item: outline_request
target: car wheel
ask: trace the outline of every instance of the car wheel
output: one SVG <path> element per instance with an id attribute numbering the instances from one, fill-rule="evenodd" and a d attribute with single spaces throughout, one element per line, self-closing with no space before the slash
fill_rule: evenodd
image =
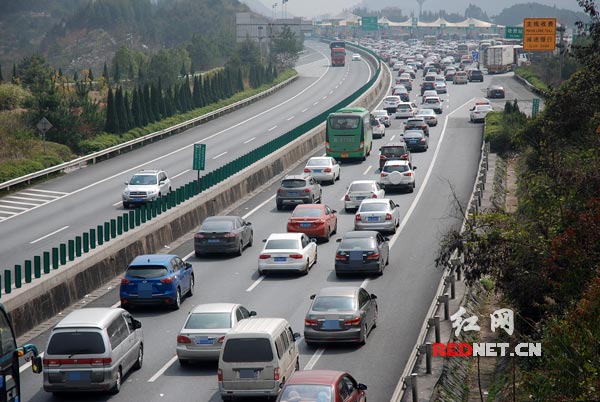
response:
<path id="1" fill-rule="evenodd" d="M 238 248 L 235 253 L 237 256 L 241 256 L 243 252 L 243 242 L 244 241 L 240 240 Z"/>
<path id="2" fill-rule="evenodd" d="M 338 172 L 337 179 L 335 180 L 339 181 L 340 180 L 341 172 L 342 171 Z"/>
<path id="3" fill-rule="evenodd" d="M 117 372 L 117 376 L 114 384 L 110 390 L 111 393 L 113 394 L 117 394 L 120 392 L 122 379 L 122 369 L 119 367 Z"/>
<path id="4" fill-rule="evenodd" d="M 299 371 L 300 370 L 300 366 L 299 359 L 296 360 L 295 371 Z"/>
<path id="5" fill-rule="evenodd" d="M 328 228 L 326 234 L 326 235 L 327 236 L 323 237 L 323 241 L 325 242 L 329 242 L 330 240 L 331 233 L 330 228 Z"/>
<path id="6" fill-rule="evenodd" d="M 415 184 L 414 182 L 412 186 L 409 186 L 409 193 L 413 193 L 414 192 Z"/>
<path id="7" fill-rule="evenodd" d="M 378 313 L 378 309 L 376 308 L 375 307 L 374 317 L 372 327 L 372 329 L 376 328 L 377 326 Z"/>
<path id="8" fill-rule="evenodd" d="M 261 269 L 258 269 L 258 272 L 259 276 L 263 276 L 264 273 L 263 272 Z"/>
<path id="9" fill-rule="evenodd" d="M 307 258 L 306 264 L 303 271 L 302 270 L 302 275 L 307 275 L 309 273 L 310 265 L 309 261 Z"/>
<path id="10" fill-rule="evenodd" d="M 128 209 L 130 208 L 130 204 L 126 202 L 123 202 L 123 205 L 124 209 Z"/>
<path id="11" fill-rule="evenodd" d="M 195 251 L 195 255 L 197 258 L 201 258 L 203 255 L 204 254 L 198 251 Z"/>
<path id="12" fill-rule="evenodd" d="M 336 220 L 336 224 L 334 228 L 334 229 L 331 234 L 333 235 L 337 234 L 337 222 Z"/>
<path id="13" fill-rule="evenodd" d="M 366 322 L 363 326 L 363 332 L 362 330 L 361 335 L 360 344 L 362 345 L 366 345 L 367 341 L 368 332 L 367 331 L 367 327 Z"/>
<path id="14" fill-rule="evenodd" d="M 381 265 L 380 263 L 379 269 L 377 273 L 378 276 L 382 276 L 384 273 L 384 266 L 386 265 Z"/>
<path id="15" fill-rule="evenodd" d="M 193 295 L 194 283 L 195 285 L 194 278 L 194 277 L 195 276 L 191 275 L 190 280 L 190 286 L 188 291 L 186 295 L 187 297 L 191 297 Z"/>
<path id="16" fill-rule="evenodd" d="M 336 270 L 335 272 L 336 278 L 342 278 L 344 275 L 340 272 Z"/>
<path id="17" fill-rule="evenodd" d="M 136 371 L 137 370 L 141 369 L 143 362 L 143 344 L 140 344 L 140 347 L 138 352 L 138 356 L 136 361 L 133 367 Z"/>
<path id="18" fill-rule="evenodd" d="M 283 208 L 283 207 L 282 203 L 278 202 L 276 204 L 278 212 L 279 210 L 280 212 Z"/>
<path id="19" fill-rule="evenodd" d="M 253 245 L 253 232 L 251 232 L 250 238 L 247 246 L 250 247 L 254 246 Z"/>
<path id="20" fill-rule="evenodd" d="M 312 341 L 306 341 L 305 339 L 305 344 L 309 347 L 316 347 L 317 345 L 318 344 Z"/>
<path id="21" fill-rule="evenodd" d="M 189 360 L 185 359 L 178 359 L 180 365 L 183 366 L 188 366 L 189 364 Z"/>
<path id="22" fill-rule="evenodd" d="M 172 307 L 174 309 L 172 310 L 177 310 L 180 308 L 181 304 L 181 292 L 180 288 L 177 288 L 176 293 L 175 302 Z"/>

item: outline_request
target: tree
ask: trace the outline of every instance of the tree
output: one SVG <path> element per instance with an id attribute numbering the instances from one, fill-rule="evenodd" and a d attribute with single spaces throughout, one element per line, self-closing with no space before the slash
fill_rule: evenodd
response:
<path id="1" fill-rule="evenodd" d="M 156 121 L 157 119 L 153 112 L 151 100 L 150 88 L 148 84 L 144 84 L 143 91 L 143 98 L 144 108 L 147 116 L 148 122 L 148 123 L 152 123 Z"/>
<path id="2" fill-rule="evenodd" d="M 159 114 L 164 117 L 168 117 L 171 115 L 167 114 L 167 109 L 166 109 L 164 92 L 162 86 L 162 82 L 159 78 L 158 83 L 158 88 L 157 88 L 159 107 Z"/>
<path id="3" fill-rule="evenodd" d="M 128 75 L 128 79 L 131 80 L 132 80 L 136 77 L 135 76 L 133 65 L 131 62 L 129 65 Z"/>
<path id="4" fill-rule="evenodd" d="M 114 99 L 112 89 L 109 87 L 107 99 L 106 114 L 106 120 L 104 130 L 109 133 L 117 133 L 118 131 L 117 111 L 116 111 Z"/>
<path id="5" fill-rule="evenodd" d="M 38 92 L 46 90 L 50 86 L 52 78 L 52 70 L 43 57 L 39 55 L 34 55 L 23 58 L 18 66 L 18 76 L 22 84 L 34 92 Z M 13 71 L 17 72 L 17 66 Z"/>
<path id="6" fill-rule="evenodd" d="M 121 133 L 128 131 L 130 129 L 128 116 L 127 115 L 127 110 L 128 105 L 126 105 L 124 99 L 123 90 L 121 86 L 119 86 L 116 92 L 115 101 L 115 105 L 117 113 L 118 127 L 119 127 L 118 132 Z"/>
<path id="7" fill-rule="evenodd" d="M 131 106 L 131 113 L 133 120 L 133 126 L 136 127 L 143 127 L 142 122 L 140 102 L 139 96 L 137 88 L 134 88 L 133 90 Z"/>
<path id="8" fill-rule="evenodd" d="M 103 72 L 102 77 L 104 78 L 104 82 L 107 83 L 109 82 L 109 74 L 107 64 L 105 60 L 103 68 Z"/>
<path id="9" fill-rule="evenodd" d="M 152 112 L 155 117 L 157 121 L 164 117 L 160 112 L 160 99 L 162 95 L 163 94 L 160 94 L 155 84 L 153 83 L 150 88 L 151 96 L 151 102 Z"/>
<path id="10" fill-rule="evenodd" d="M 149 120 L 148 113 L 146 109 L 146 103 L 144 97 L 144 93 L 142 87 L 143 86 L 138 86 L 138 96 L 140 107 L 140 126 L 145 126 L 149 124 Z"/>
<path id="11" fill-rule="evenodd" d="M 94 77 L 91 67 L 88 71 L 88 78 L 90 82 L 90 83 L 94 81 Z"/>
<path id="12" fill-rule="evenodd" d="M 280 33 L 275 37 L 271 51 L 271 61 L 278 71 L 292 67 L 298 58 L 298 54 L 302 49 L 303 46 L 301 42 L 296 36 L 294 32 L 287 25 L 282 28 Z"/>
<path id="13" fill-rule="evenodd" d="M 1 64 L 0 65 L 0 83 L 4 82 L 3 81 L 2 71 Z"/>
<path id="14" fill-rule="evenodd" d="M 12 77 L 12 81 L 13 83 L 17 83 L 18 77 L 16 64 L 14 62 L 13 64 Z"/>
<path id="15" fill-rule="evenodd" d="M 116 84 L 117 83 L 120 81 L 120 72 L 119 63 L 117 62 L 114 67 L 113 73 L 113 77 Z"/>
<path id="16" fill-rule="evenodd" d="M 124 99 L 124 103 L 127 119 L 129 129 L 133 129 L 133 128 L 137 127 L 135 120 L 133 116 L 131 105 L 129 100 L 129 96 L 127 91 L 125 91 Z"/>

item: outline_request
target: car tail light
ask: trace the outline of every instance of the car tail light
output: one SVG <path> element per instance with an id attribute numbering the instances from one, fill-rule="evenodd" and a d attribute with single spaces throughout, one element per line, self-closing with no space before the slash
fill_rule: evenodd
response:
<path id="1" fill-rule="evenodd" d="M 360 317 L 355 317 L 349 320 L 347 320 L 343 323 L 348 326 L 350 326 L 348 325 L 355 326 L 360 326 L 361 322 L 361 317 L 359 316 Z"/>
<path id="2" fill-rule="evenodd" d="M 205 235 L 200 233 L 196 233 L 195 236 L 195 238 L 200 239 L 202 239 L 206 237 Z"/>
<path id="3" fill-rule="evenodd" d="M 96 359 L 91 359 L 90 364 L 94 366 L 98 366 L 109 365 L 112 363 L 112 359 L 110 358 L 94 358 Z"/>
<path id="4" fill-rule="evenodd" d="M 160 282 L 164 284 L 169 284 L 174 282 L 174 277 L 172 276 L 169 277 L 160 279 Z"/>
<path id="5" fill-rule="evenodd" d="M 426 139 L 425 138 L 421 138 L 420 141 L 420 142 L 425 143 L 426 141 Z"/>
<path id="6" fill-rule="evenodd" d="M 305 326 L 314 326 L 318 325 L 317 320 L 307 319 L 305 319 Z"/>
<path id="7" fill-rule="evenodd" d="M 350 198 L 348 194 L 346 194 L 344 198 L 345 201 L 350 201 Z"/>
<path id="8" fill-rule="evenodd" d="M 304 257 L 300 254 L 291 254 L 290 253 L 289 258 L 294 259 L 301 259 Z"/>
<path id="9" fill-rule="evenodd" d="M 375 198 L 374 199 L 378 198 L 377 194 L 376 193 L 372 193 L 372 194 L 371 198 Z"/>
<path id="10" fill-rule="evenodd" d="M 305 193 L 310 193 L 311 191 L 311 190 L 307 188 L 302 191 Z"/>
<path id="11" fill-rule="evenodd" d="M 271 255 L 265 254 L 260 254 L 259 257 L 259 259 L 263 259 L 262 260 L 271 258 Z"/>
<path id="12" fill-rule="evenodd" d="M 368 261 L 369 260 L 376 260 L 380 258 L 380 254 L 378 253 L 374 253 L 367 256 Z"/>
<path id="13" fill-rule="evenodd" d="M 283 191 L 280 187 L 277 191 L 277 193 L 282 193 Z"/>
<path id="14" fill-rule="evenodd" d="M 222 344 L 223 344 L 225 337 L 226 336 L 222 336 L 218 338 L 217 343 L 221 345 Z"/>
<path id="15" fill-rule="evenodd" d="M 359 149 L 364 149 L 364 141 L 362 141 L 361 140 Z"/>
<path id="16" fill-rule="evenodd" d="M 224 237 L 227 238 L 232 238 L 236 237 L 236 234 L 232 232 L 224 234 Z"/>
<path id="17" fill-rule="evenodd" d="M 389 173 L 383 172 L 379 175 L 382 177 L 386 177 L 388 174 Z"/>
<path id="18" fill-rule="evenodd" d="M 409 159 L 408 158 L 408 155 L 406 154 L 404 154 L 400 156 L 400 159 L 405 160 Z"/>
<path id="19" fill-rule="evenodd" d="M 357 221 L 361 221 L 361 216 L 358 212 L 355 216 L 355 220 Z"/>
<path id="20" fill-rule="evenodd" d="M 348 256 L 344 254 L 336 253 L 335 259 L 338 260 L 347 260 L 348 258 Z"/>
<path id="21" fill-rule="evenodd" d="M 403 174 L 405 175 L 404 176 L 410 177 L 411 175 L 412 177 L 412 172 L 407 172 Z"/>
<path id="22" fill-rule="evenodd" d="M 324 171 L 325 172 L 329 173 L 330 172 L 333 170 L 330 168 L 325 168 Z"/>
<path id="23" fill-rule="evenodd" d="M 387 157 L 383 155 L 380 155 L 380 160 L 384 160 L 388 158 Z"/>
<path id="24" fill-rule="evenodd" d="M 47 367 L 56 367 L 60 366 L 60 361 L 57 359 L 43 359 L 43 365 Z"/>
<path id="25" fill-rule="evenodd" d="M 124 278 L 121 279 L 121 284 L 128 284 L 132 281 L 131 280 Z"/>
<path id="26" fill-rule="evenodd" d="M 218 369 L 217 375 L 219 383 L 220 382 L 224 381 L 223 380 L 223 374 L 222 369 Z"/>
<path id="27" fill-rule="evenodd" d="M 274 379 L 275 381 L 279 381 L 280 379 L 280 370 L 278 367 L 274 369 Z"/>
<path id="28" fill-rule="evenodd" d="M 178 337 L 177 335 L 177 343 L 180 344 L 191 344 L 191 339 L 188 337 L 183 335 L 179 335 Z"/>
<path id="29" fill-rule="evenodd" d="M 386 213 L 386 218 L 384 219 L 388 220 L 392 220 L 392 215 L 390 213 Z"/>
<path id="30" fill-rule="evenodd" d="M 303 172 L 304 171 L 306 173 L 310 173 L 311 171 L 312 170 L 308 168 L 304 168 Z"/>

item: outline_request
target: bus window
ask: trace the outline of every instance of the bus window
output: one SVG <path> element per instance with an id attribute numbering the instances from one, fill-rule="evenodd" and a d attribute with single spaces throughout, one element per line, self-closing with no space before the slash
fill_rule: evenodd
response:
<path id="1" fill-rule="evenodd" d="M 333 129 L 348 130 L 355 129 L 359 127 L 360 117 L 344 116 L 335 116 L 330 119 L 330 124 Z"/>

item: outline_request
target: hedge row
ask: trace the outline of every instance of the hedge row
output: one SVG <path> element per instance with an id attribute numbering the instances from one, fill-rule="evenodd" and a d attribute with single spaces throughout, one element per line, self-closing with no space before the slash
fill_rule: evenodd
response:
<path id="1" fill-rule="evenodd" d="M 536 72 L 531 69 L 527 67 L 521 67 L 515 68 L 515 73 L 526 80 L 537 89 L 545 93 L 549 89 L 546 83 L 542 81 L 542 80 Z"/>
<path id="2" fill-rule="evenodd" d="M 60 164 L 73 158 L 73 155 L 67 146 L 55 143 L 46 142 L 44 153 L 40 152 L 31 159 L 13 160 L 0 163 L 0 183 L 19 177 L 42 170 L 46 168 Z M 40 148 L 43 146 L 40 143 Z"/>

